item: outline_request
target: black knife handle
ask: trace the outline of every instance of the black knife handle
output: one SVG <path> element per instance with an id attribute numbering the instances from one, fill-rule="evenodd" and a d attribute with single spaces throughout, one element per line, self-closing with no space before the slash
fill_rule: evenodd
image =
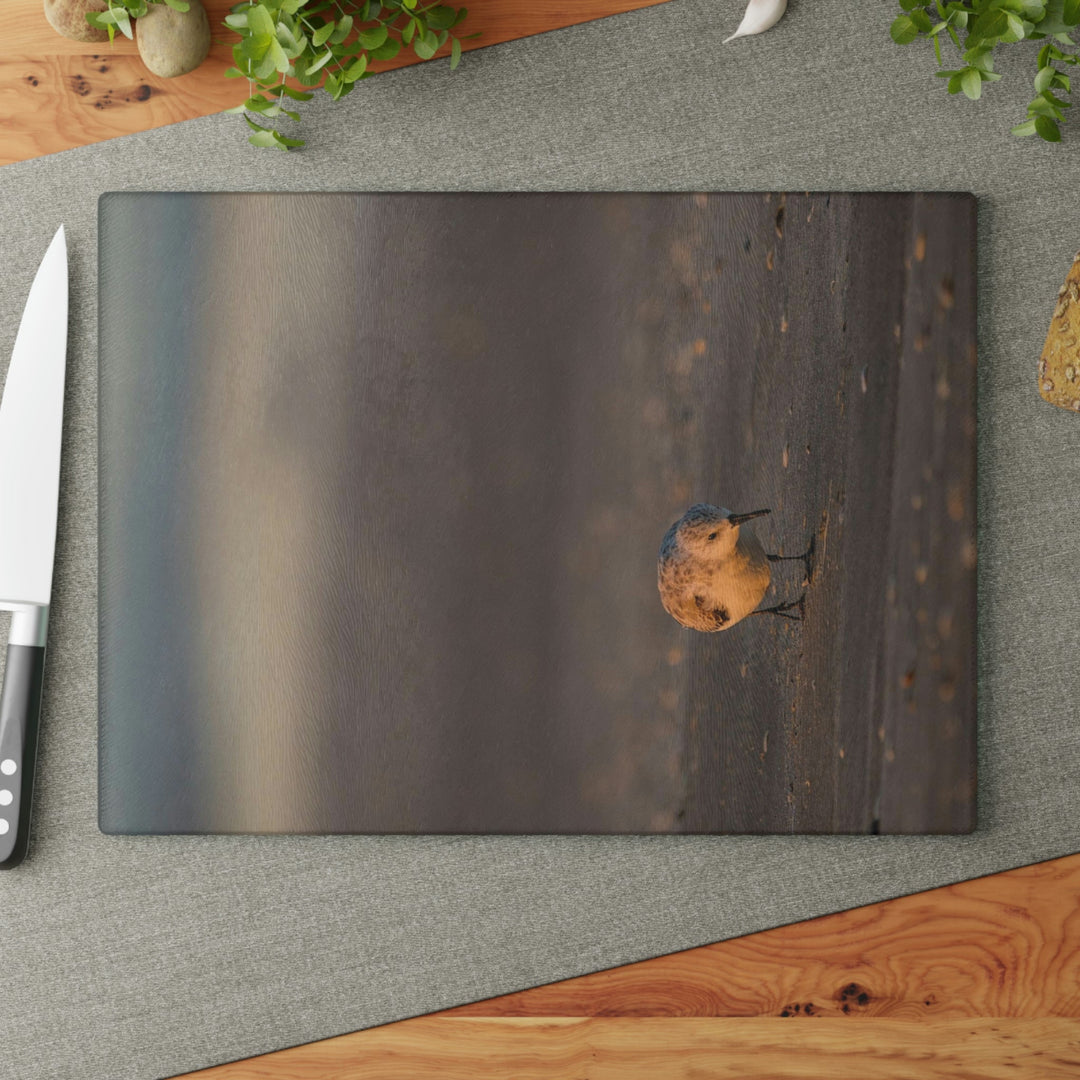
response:
<path id="1" fill-rule="evenodd" d="M 45 653 L 44 646 L 11 644 L 7 648 L 6 664 L 0 700 L 0 869 L 14 868 L 25 858 L 28 845 Z"/>

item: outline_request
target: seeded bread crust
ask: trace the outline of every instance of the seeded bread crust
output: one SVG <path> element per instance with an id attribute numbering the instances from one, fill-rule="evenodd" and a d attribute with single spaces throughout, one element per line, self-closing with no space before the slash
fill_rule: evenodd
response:
<path id="1" fill-rule="evenodd" d="M 1080 253 L 1078 253 L 1061 289 L 1038 367 L 1039 386 L 1042 397 L 1051 404 L 1080 413 Z"/>

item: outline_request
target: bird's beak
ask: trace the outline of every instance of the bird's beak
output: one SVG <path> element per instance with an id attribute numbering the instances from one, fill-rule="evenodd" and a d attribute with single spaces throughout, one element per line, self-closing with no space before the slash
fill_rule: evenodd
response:
<path id="1" fill-rule="evenodd" d="M 737 526 L 749 520 L 771 513 L 771 509 L 762 509 L 741 514 L 730 514 L 728 519 L 730 523 Z"/>

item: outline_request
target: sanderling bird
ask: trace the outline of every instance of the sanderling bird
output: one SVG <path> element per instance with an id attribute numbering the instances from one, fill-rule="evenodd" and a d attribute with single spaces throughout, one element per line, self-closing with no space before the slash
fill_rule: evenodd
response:
<path id="1" fill-rule="evenodd" d="M 794 601 L 768 608 L 757 608 L 771 583 L 771 562 L 802 560 L 806 568 L 806 585 L 811 580 L 813 543 L 803 556 L 768 555 L 746 522 L 772 512 L 768 508 L 738 515 L 711 504 L 700 503 L 693 506 L 669 528 L 662 541 L 658 561 L 658 586 L 663 607 L 679 624 L 705 633 L 726 630 L 750 614 L 769 613 L 792 619 L 801 619 L 805 594 Z"/>

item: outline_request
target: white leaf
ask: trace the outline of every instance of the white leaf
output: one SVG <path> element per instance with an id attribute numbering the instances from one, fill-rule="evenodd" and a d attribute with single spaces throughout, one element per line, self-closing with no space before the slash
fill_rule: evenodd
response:
<path id="1" fill-rule="evenodd" d="M 787 0 L 750 0 L 743 18 L 735 33 L 724 39 L 724 43 L 739 37 L 759 34 L 770 28 L 778 22 L 785 12 L 787 7 Z"/>

